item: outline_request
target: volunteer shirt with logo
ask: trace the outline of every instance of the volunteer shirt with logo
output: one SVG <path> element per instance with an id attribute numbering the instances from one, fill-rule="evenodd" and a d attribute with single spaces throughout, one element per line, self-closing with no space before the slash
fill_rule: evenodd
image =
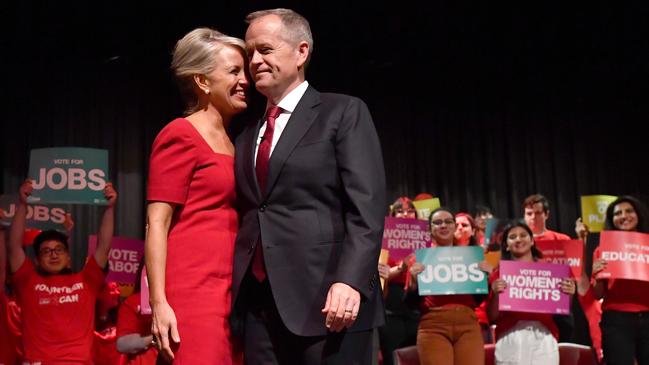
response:
<path id="1" fill-rule="evenodd" d="M 104 274 L 93 257 L 90 257 L 81 273 L 45 276 L 38 274 L 31 260 L 25 260 L 12 279 L 15 286 L 19 305 L 22 309 L 23 341 L 26 362 L 43 362 L 48 364 L 65 363 L 90 363 L 93 340 L 95 300 L 104 280 Z"/>
<path id="2" fill-rule="evenodd" d="M 0 292 L 0 364 L 12 364 L 18 363 L 22 353 L 20 343 L 20 338 L 21 336 L 19 323 L 15 323 L 14 312 L 16 309 L 9 300 L 4 292 Z"/>

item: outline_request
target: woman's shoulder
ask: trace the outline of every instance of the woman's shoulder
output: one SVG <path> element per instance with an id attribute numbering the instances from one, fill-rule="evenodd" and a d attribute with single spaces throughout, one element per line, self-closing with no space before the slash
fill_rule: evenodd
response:
<path id="1" fill-rule="evenodd" d="M 187 119 L 183 118 L 176 118 L 164 126 L 160 131 L 156 137 L 156 143 L 175 142 L 185 141 L 188 142 L 193 140 L 192 125 Z"/>

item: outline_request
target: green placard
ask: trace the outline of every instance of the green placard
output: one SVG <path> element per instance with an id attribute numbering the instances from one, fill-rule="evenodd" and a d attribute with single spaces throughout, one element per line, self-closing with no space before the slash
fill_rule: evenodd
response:
<path id="1" fill-rule="evenodd" d="M 31 151 L 30 161 L 29 176 L 34 182 L 32 195 L 28 199 L 28 203 L 50 204 L 54 203 L 103 205 L 107 204 L 103 191 L 108 179 L 108 150 L 66 147 L 64 148 L 57 148 L 35 149 Z"/>
<path id="2" fill-rule="evenodd" d="M 28 228 L 43 230 L 55 229 L 64 232 L 65 230 L 64 226 L 65 214 L 70 211 L 67 207 L 59 205 L 52 205 L 48 206 L 40 205 L 28 205 L 27 218 L 26 224 Z M 0 195 L 0 207 L 6 215 L 0 219 L 0 224 L 4 226 L 10 226 L 16 211 L 16 206 L 18 202 L 18 195 Z"/>
<path id="3" fill-rule="evenodd" d="M 590 232 L 600 232 L 603 230 L 605 223 L 605 217 L 607 208 L 610 203 L 617 199 L 617 196 L 603 195 L 592 195 L 588 196 L 581 196 L 582 222 L 588 226 Z"/>
<path id="4" fill-rule="evenodd" d="M 427 199 L 423 200 L 413 201 L 414 206 L 417 211 L 417 215 L 418 219 L 424 220 L 428 220 L 429 217 L 432 212 L 433 211 L 441 206 L 439 198 L 433 198 L 431 199 Z"/>
<path id="5" fill-rule="evenodd" d="M 417 276 L 418 284 L 418 290 L 420 295 L 488 294 L 487 274 L 478 268 L 478 264 L 484 260 L 484 254 L 482 248 L 475 246 L 468 247 L 441 247 L 420 249 L 416 251 L 416 261 L 424 265 L 424 271 Z"/>

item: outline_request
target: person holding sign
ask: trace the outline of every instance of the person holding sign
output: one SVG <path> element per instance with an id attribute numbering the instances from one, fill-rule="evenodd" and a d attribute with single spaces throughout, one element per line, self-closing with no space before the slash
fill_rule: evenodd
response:
<path id="1" fill-rule="evenodd" d="M 496 348 L 495 352 L 496 364 L 559 365 L 558 339 L 559 331 L 553 320 L 552 315 L 548 313 L 539 313 L 509 312 L 499 311 L 499 296 L 507 287 L 506 281 L 499 277 L 499 270 L 495 270 L 490 279 L 492 291 L 490 295 L 487 307 L 487 311 L 490 321 L 496 324 Z M 502 260 L 511 260 L 525 262 L 535 262 L 541 257 L 541 253 L 535 245 L 532 230 L 525 224 L 521 222 L 516 222 L 507 226 L 503 233 L 503 240 L 501 244 Z M 562 292 L 570 295 L 574 294 L 576 285 L 572 279 L 566 278 L 560 284 Z"/>
<path id="2" fill-rule="evenodd" d="M 408 306 L 404 301 L 404 287 L 407 276 L 407 266 L 408 258 L 396 261 L 389 257 L 387 264 L 378 264 L 379 275 L 386 280 L 386 287 L 384 293 L 386 320 L 386 324 L 378 329 L 380 345 L 383 356 L 383 365 L 393 365 L 392 353 L 395 349 L 416 344 L 417 327 L 419 319 L 419 313 Z M 411 200 L 406 197 L 399 197 L 390 207 L 389 215 L 398 218 L 416 219 L 416 210 Z"/>
<path id="3" fill-rule="evenodd" d="M 234 241 L 237 232 L 238 216 L 235 210 L 234 147 L 226 131 L 233 116 L 247 109 L 247 91 L 249 83 L 246 73 L 246 53 L 243 41 L 208 28 L 198 28 L 188 33 L 176 43 L 171 66 L 181 90 L 185 93 L 188 106 L 186 117 L 176 119 L 163 128 L 154 141 L 151 154 L 147 195 L 147 233 L 145 243 L 146 268 L 150 286 L 150 300 L 152 311 L 152 331 L 161 354 L 168 359 L 180 364 L 240 364 L 241 357 L 231 340 L 228 319 L 230 310 Z"/>
<path id="4" fill-rule="evenodd" d="M 9 264 L 13 274 L 12 283 L 17 295 L 17 301 L 22 310 L 23 340 L 26 361 L 31 363 L 42 362 L 48 364 L 87 363 L 91 361 L 96 299 L 106 279 L 103 270 L 106 266 L 114 229 L 114 213 L 117 194 L 110 182 L 106 184 L 104 195 L 108 203 L 102 216 L 98 234 L 98 244 L 94 255 L 88 259 L 82 271 L 74 274 L 70 269 L 70 258 L 67 235 L 54 230 L 44 231 L 35 238 L 33 246 L 36 256 L 36 267 L 26 256 L 22 246 L 27 210 L 27 199 L 32 190 L 32 180 L 27 180 L 20 186 L 20 197 L 9 235 Z"/>
<path id="5" fill-rule="evenodd" d="M 602 332 L 602 347 L 605 361 L 607 365 L 632 364 L 635 359 L 639 365 L 649 365 L 649 282 L 623 279 L 606 279 L 598 278 L 598 274 L 607 268 L 607 261 L 601 258 L 600 247 L 595 250 L 592 272 L 592 281 L 594 295 L 599 299 L 603 299 L 602 306 L 602 318 L 600 325 Z M 628 196 L 621 196 L 610 204 L 606 211 L 605 230 L 615 230 L 631 232 L 649 233 L 649 214 L 645 205 L 634 197 Z"/>
<path id="6" fill-rule="evenodd" d="M 419 297 L 421 315 L 417 338 L 417 347 L 421 364 L 428 365 L 479 365 L 484 363 L 484 345 L 482 333 L 475 313 L 475 309 L 484 297 L 465 294 L 455 295 L 430 295 Z M 454 246 L 456 229 L 455 218 L 452 212 L 445 208 L 438 208 L 431 213 L 429 220 L 432 238 L 438 247 Z M 417 278 L 424 270 L 424 264 L 416 262 L 411 265 L 408 289 L 411 293 L 415 293 L 417 289 Z M 490 271 L 490 267 L 483 261 L 478 267 L 484 271 Z"/>
<path id="7" fill-rule="evenodd" d="M 22 349 L 20 335 L 20 331 L 15 331 L 21 326 L 14 326 L 11 320 L 12 316 L 12 305 L 16 303 L 9 298 L 5 290 L 6 276 L 6 264 L 7 260 L 6 253 L 5 227 L 0 224 L 0 339 L 0 364 L 13 364 L 20 363 L 19 359 L 22 353 Z M 4 210 L 0 208 L 0 219 L 6 218 Z"/>

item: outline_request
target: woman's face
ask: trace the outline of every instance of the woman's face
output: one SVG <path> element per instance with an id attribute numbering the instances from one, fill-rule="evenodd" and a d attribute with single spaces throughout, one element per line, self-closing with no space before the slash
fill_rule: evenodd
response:
<path id="1" fill-rule="evenodd" d="M 532 254 L 531 251 L 533 245 L 533 241 L 527 230 L 521 227 L 515 227 L 508 231 L 507 238 L 507 250 L 511 253 L 513 257 L 517 258 Z"/>
<path id="2" fill-rule="evenodd" d="M 469 242 L 471 237 L 474 233 L 474 230 L 467 216 L 459 216 L 455 218 L 456 229 L 454 234 L 458 245 L 467 245 Z"/>
<path id="3" fill-rule="evenodd" d="M 482 213 L 484 214 L 476 215 L 475 220 L 476 228 L 482 231 L 486 231 L 487 220 L 493 218 L 493 215 L 490 213 Z"/>
<path id="4" fill-rule="evenodd" d="M 241 52 L 233 46 L 225 46 L 214 56 L 217 67 L 210 73 L 206 75 L 206 82 L 209 88 L 209 100 L 223 116 L 230 117 L 245 110 L 247 106 L 247 92 L 249 85 L 249 81 L 246 72 L 246 66 L 244 58 Z"/>
<path id="5" fill-rule="evenodd" d="M 415 219 L 416 217 L 416 211 L 414 208 L 407 205 L 397 208 L 395 208 L 394 212 L 394 216 L 397 218 L 406 218 Z"/>
<path id="6" fill-rule="evenodd" d="M 613 223 L 616 228 L 620 230 L 627 231 L 636 231 L 638 223 L 638 217 L 633 205 L 628 202 L 622 202 L 614 206 L 613 215 Z"/>
<path id="7" fill-rule="evenodd" d="M 451 213 L 446 211 L 438 211 L 432 215 L 430 228 L 431 230 L 431 235 L 436 244 L 440 246 L 452 246 L 453 244 L 454 236 L 456 228 L 455 225 L 455 221 Z"/>

